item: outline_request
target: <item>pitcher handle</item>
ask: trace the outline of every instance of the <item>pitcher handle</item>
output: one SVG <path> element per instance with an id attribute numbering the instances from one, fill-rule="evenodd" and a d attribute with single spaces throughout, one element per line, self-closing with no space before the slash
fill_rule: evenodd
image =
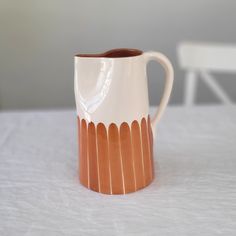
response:
<path id="1" fill-rule="evenodd" d="M 161 118 L 168 103 L 172 89 L 174 76 L 174 72 L 173 67 L 171 63 L 167 57 L 161 53 L 157 52 L 145 52 L 144 55 L 146 59 L 146 65 L 149 61 L 153 60 L 161 64 L 162 67 L 164 68 L 166 76 L 165 77 L 165 85 L 163 94 L 159 107 L 155 113 L 154 116 L 151 120 L 151 125 L 154 138 L 156 134 L 156 129 L 157 125 Z"/>

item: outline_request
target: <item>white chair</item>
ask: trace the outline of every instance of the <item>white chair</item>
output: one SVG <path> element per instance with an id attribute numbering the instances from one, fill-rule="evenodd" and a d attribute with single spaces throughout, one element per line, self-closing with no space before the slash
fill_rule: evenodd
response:
<path id="1" fill-rule="evenodd" d="M 233 103 L 229 97 L 216 81 L 210 72 L 236 72 L 236 45 L 213 44 L 188 42 L 183 42 L 178 45 L 177 50 L 178 57 L 180 65 L 182 69 L 186 70 L 187 74 L 186 74 L 184 102 L 186 106 L 191 106 L 195 104 L 197 78 L 202 78 L 207 85 L 218 97 L 223 103 L 228 105 Z"/>

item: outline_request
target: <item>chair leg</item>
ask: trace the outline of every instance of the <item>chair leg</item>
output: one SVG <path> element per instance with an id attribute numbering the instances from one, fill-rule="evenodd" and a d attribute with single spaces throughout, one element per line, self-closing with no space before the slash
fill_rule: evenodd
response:
<path id="1" fill-rule="evenodd" d="M 229 105 L 232 103 L 230 98 L 228 96 L 219 85 L 217 82 L 209 72 L 202 71 L 201 73 L 201 77 L 203 78 L 205 82 L 215 93 L 224 104 Z"/>
<path id="2" fill-rule="evenodd" d="M 197 75 L 195 71 L 189 71 L 186 76 L 185 80 L 185 93 L 184 102 L 186 106 L 193 106 L 195 101 L 196 93 L 196 89 Z"/>

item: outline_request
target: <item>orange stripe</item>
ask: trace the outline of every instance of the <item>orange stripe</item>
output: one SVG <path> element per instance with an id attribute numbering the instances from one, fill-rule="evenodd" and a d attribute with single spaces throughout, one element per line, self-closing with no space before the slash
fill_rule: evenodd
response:
<path id="1" fill-rule="evenodd" d="M 79 142 L 80 140 L 79 151 L 79 175 L 80 181 L 83 185 L 87 187 L 89 186 L 88 181 L 88 171 L 87 154 L 87 128 L 86 121 L 82 119 L 80 129 L 79 128 L 80 135 Z M 78 121 L 79 123 L 79 119 L 78 117 Z"/>
<path id="2" fill-rule="evenodd" d="M 120 138 L 122 162 L 123 164 L 124 177 L 125 191 L 126 193 L 135 191 L 135 182 L 133 161 L 133 157 L 131 141 L 130 129 L 127 123 L 122 123 L 120 127 Z"/>
<path id="3" fill-rule="evenodd" d="M 97 127 L 97 131 L 98 159 L 99 164 L 100 184 L 100 191 L 103 193 L 111 194 L 110 183 L 110 176 L 109 167 L 110 169 L 109 163 L 108 152 L 108 148 L 107 131 L 105 126 L 101 123 L 99 123 Z"/>
<path id="4" fill-rule="evenodd" d="M 115 124 L 111 124 L 107 130 L 104 124 L 100 123 L 95 127 L 94 123 L 91 122 L 87 125 L 85 120 L 80 121 L 78 116 L 79 149 L 79 174 L 80 182 L 85 186 L 95 191 L 99 191 L 103 193 L 112 194 L 119 194 L 133 192 L 148 185 L 154 177 L 153 162 L 153 138 L 150 119 L 149 115 L 147 119 L 143 118 L 140 125 L 136 120 L 132 122 L 131 127 L 125 122 L 118 128 Z"/>
<path id="5" fill-rule="evenodd" d="M 145 186 L 144 171 L 143 172 L 142 158 L 141 139 L 139 123 L 137 121 L 133 121 L 131 127 L 131 133 L 132 147 L 133 151 L 135 172 L 137 189 L 143 188 Z"/>
<path id="6" fill-rule="evenodd" d="M 146 120 L 144 117 L 141 122 L 142 143 L 143 147 L 143 152 L 145 175 L 145 183 L 148 184 L 152 179 L 152 168 L 150 158 L 150 148 L 148 143 L 148 139 L 147 139 L 149 134 L 147 129 L 147 125 Z"/>
<path id="7" fill-rule="evenodd" d="M 116 125 L 115 124 L 111 124 L 109 127 L 108 137 L 109 141 L 109 152 L 110 164 L 112 183 L 112 193 L 115 194 L 119 194 L 124 193 L 122 175 L 122 168 L 120 158 L 120 151 L 119 138 L 118 129 Z"/>
<path id="8" fill-rule="evenodd" d="M 80 119 L 77 115 L 77 124 L 78 130 L 77 134 L 78 140 L 78 171 L 79 171 L 78 173 L 80 174 L 80 159 L 82 158 L 80 153 L 81 143 L 81 133 L 80 135 L 81 129 Z"/>
<path id="9" fill-rule="evenodd" d="M 94 123 L 90 122 L 88 126 L 88 146 L 89 164 L 89 170 L 90 184 L 90 188 L 95 191 L 97 191 L 99 190 L 98 185 L 98 178 L 97 161 L 97 157 L 96 140 L 96 136 Z"/>
<path id="10" fill-rule="evenodd" d="M 152 180 L 154 177 L 154 162 L 153 157 L 154 159 L 153 152 L 153 135 L 152 131 L 151 124 L 150 116 L 148 116 L 148 129 L 149 133 L 150 147 L 151 158 L 152 172 Z"/>

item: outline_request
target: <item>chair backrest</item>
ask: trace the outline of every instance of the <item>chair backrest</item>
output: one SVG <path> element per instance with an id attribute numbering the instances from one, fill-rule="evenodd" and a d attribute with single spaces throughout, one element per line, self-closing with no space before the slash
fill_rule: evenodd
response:
<path id="1" fill-rule="evenodd" d="M 183 69 L 201 70 L 214 71 L 232 72 L 236 72 L 236 45 L 212 44 L 202 43 L 184 42 L 180 43 L 177 49 L 178 51 L 179 60 L 180 64 Z"/>
<path id="2" fill-rule="evenodd" d="M 231 104 L 232 102 L 228 96 L 213 77 L 210 72 L 225 72 L 236 73 L 236 45 L 230 45 L 218 44 L 206 43 L 186 42 L 178 44 L 177 51 L 179 63 L 181 68 L 187 71 L 185 91 L 185 105 L 193 105 L 195 97 L 196 91 L 196 77 L 200 75 L 204 80 L 204 81 L 219 98 L 223 103 L 227 104 Z"/>

